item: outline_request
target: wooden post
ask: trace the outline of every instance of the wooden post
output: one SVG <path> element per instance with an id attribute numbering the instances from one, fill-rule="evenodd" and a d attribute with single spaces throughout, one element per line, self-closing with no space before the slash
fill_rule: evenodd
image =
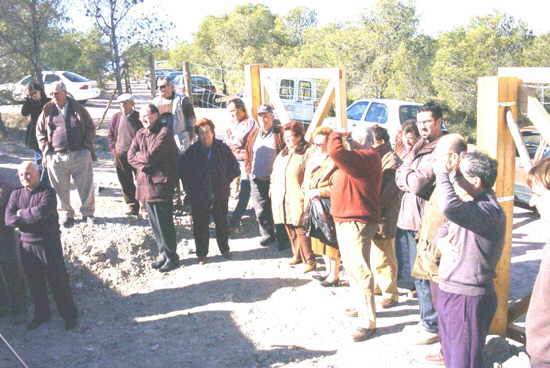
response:
<path id="1" fill-rule="evenodd" d="M 497 296 L 497 308 L 490 331 L 501 336 L 506 336 L 508 325 L 508 300 L 512 235 L 514 192 L 515 150 L 514 142 L 505 120 L 505 108 L 509 107 L 515 120 L 517 120 L 518 110 L 518 90 L 521 83 L 520 79 L 512 77 L 483 77 L 478 79 L 477 120 L 477 145 L 479 150 L 485 152 L 498 161 L 498 173 L 495 188 L 496 195 L 506 215 L 506 230 L 504 246 L 500 260 L 497 266 L 496 273 L 495 287 Z"/>
<path id="2" fill-rule="evenodd" d="M 338 81 L 331 80 L 328 85 L 320 101 L 309 126 L 305 136 L 306 141 L 310 141 L 312 137 L 311 137 L 316 128 L 321 125 L 322 122 L 328 113 L 334 101 L 335 95 L 336 86 L 338 86 Z"/>
<path id="3" fill-rule="evenodd" d="M 183 76 L 183 80 L 185 88 L 185 92 L 194 105 L 196 101 L 193 101 L 192 87 L 191 76 L 191 72 L 190 63 L 188 62 L 184 62 L 182 68 Z"/>
<path id="4" fill-rule="evenodd" d="M 347 103 L 346 82 L 345 69 L 338 69 L 337 73 L 338 73 L 335 77 L 338 81 L 335 92 L 335 106 L 336 118 L 337 126 L 347 131 Z"/>
<path id="5" fill-rule="evenodd" d="M 245 98 L 245 103 L 248 110 L 250 116 L 256 120 L 257 118 L 257 110 L 258 106 L 262 103 L 262 91 L 260 79 L 260 69 L 266 67 L 266 65 L 260 64 L 254 64 L 250 65 L 245 65 L 245 89 L 246 93 Z"/>

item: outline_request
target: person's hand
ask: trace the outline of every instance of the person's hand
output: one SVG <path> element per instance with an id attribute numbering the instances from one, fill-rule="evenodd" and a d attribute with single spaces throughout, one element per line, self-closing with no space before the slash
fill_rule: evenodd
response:
<path id="1" fill-rule="evenodd" d="M 434 159 L 432 165 L 433 171 L 436 175 L 442 173 L 448 174 L 451 171 L 449 165 L 448 159 L 447 155 L 442 157 L 438 157 Z"/>

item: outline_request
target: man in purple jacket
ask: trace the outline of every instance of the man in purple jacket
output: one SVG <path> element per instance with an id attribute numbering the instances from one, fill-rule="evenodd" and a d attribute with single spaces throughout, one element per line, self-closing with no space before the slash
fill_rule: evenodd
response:
<path id="1" fill-rule="evenodd" d="M 72 296 L 63 257 L 58 219 L 56 195 L 53 189 L 40 184 L 39 171 L 33 162 L 23 162 L 20 167 L 18 174 L 23 187 L 13 191 L 6 207 L 5 218 L 6 225 L 19 228 L 21 235 L 21 259 L 30 290 L 34 306 L 34 319 L 27 325 L 27 329 L 35 329 L 50 319 L 50 312 L 46 284 L 46 279 L 50 286 L 57 308 L 65 322 L 65 330 L 75 329 L 77 322 L 77 311 Z"/>
<path id="2" fill-rule="evenodd" d="M 441 211 L 448 220 L 439 230 L 437 245 L 441 252 L 441 258 L 439 268 L 439 288 L 436 307 L 438 312 L 440 341 L 446 368 L 484 368 L 482 356 L 486 336 L 491 322 L 496 310 L 497 301 L 493 280 L 496 276 L 496 266 L 502 252 L 505 233 L 506 220 L 505 215 L 492 190 L 497 174 L 497 162 L 485 154 L 478 152 L 462 153 L 458 166 L 449 163 L 450 158 L 438 157 L 434 165 L 439 205 Z M 448 173 L 455 171 L 454 181 L 456 185 L 473 199 L 466 201 L 460 199 Z"/>

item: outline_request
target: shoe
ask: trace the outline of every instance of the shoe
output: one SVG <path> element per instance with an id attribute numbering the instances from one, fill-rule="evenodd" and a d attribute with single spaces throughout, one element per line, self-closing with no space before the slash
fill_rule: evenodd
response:
<path id="1" fill-rule="evenodd" d="M 417 299 L 417 294 L 416 290 L 412 290 L 408 292 L 407 295 L 409 299 Z"/>
<path id="2" fill-rule="evenodd" d="M 324 287 L 339 287 L 340 285 L 340 280 L 335 280 L 330 282 L 328 281 L 323 281 L 319 284 Z"/>
<path id="3" fill-rule="evenodd" d="M 166 262 L 166 258 L 162 257 L 158 257 L 156 261 L 154 261 L 151 265 L 153 269 L 158 269 L 162 267 Z"/>
<path id="4" fill-rule="evenodd" d="M 28 330 L 32 330 L 36 329 L 41 325 L 46 322 L 50 320 L 50 318 L 41 319 L 37 319 L 35 318 L 29 323 L 26 326 Z"/>
<path id="5" fill-rule="evenodd" d="M 263 246 L 268 246 L 268 245 L 276 240 L 275 237 L 271 236 L 265 238 L 260 241 L 260 245 Z"/>
<path id="6" fill-rule="evenodd" d="M 441 366 L 445 366 L 444 358 L 441 352 L 439 352 L 435 354 L 429 354 L 425 356 L 425 360 L 428 364 L 433 365 Z"/>
<path id="7" fill-rule="evenodd" d="M 382 294 L 381 290 L 377 288 L 374 290 L 374 295 L 381 296 Z"/>
<path id="8" fill-rule="evenodd" d="M 425 329 L 422 325 L 418 324 L 406 327 L 402 331 L 408 334 L 412 343 L 416 345 L 427 345 L 435 343 L 439 341 L 439 337 L 437 333 L 430 332 Z"/>
<path id="9" fill-rule="evenodd" d="M 198 257 L 197 262 L 200 265 L 205 265 L 203 264 L 207 263 L 207 257 Z"/>
<path id="10" fill-rule="evenodd" d="M 66 331 L 75 329 L 78 323 L 78 322 L 77 318 L 72 318 L 74 319 L 69 319 L 64 321 L 64 327 Z"/>
<path id="11" fill-rule="evenodd" d="M 66 228 L 70 228 L 74 226 L 75 222 L 74 218 L 70 217 L 68 217 L 63 221 L 62 225 Z"/>
<path id="12" fill-rule="evenodd" d="M 138 217 L 139 215 L 139 209 L 131 208 L 129 210 L 125 212 L 125 215 L 128 216 Z"/>
<path id="13" fill-rule="evenodd" d="M 328 276 L 324 276 L 317 274 L 315 275 L 313 275 L 312 278 L 316 280 L 321 282 L 324 281 L 325 281 Z"/>
<path id="14" fill-rule="evenodd" d="M 355 332 L 353 333 L 352 334 L 352 338 L 354 342 L 358 342 L 367 340 L 375 334 L 376 330 L 375 328 L 357 328 Z"/>
<path id="15" fill-rule="evenodd" d="M 232 255 L 231 255 L 230 251 L 226 251 L 228 252 L 224 252 L 222 253 L 223 259 L 224 257 L 227 261 L 228 260 L 232 259 Z"/>
<path id="16" fill-rule="evenodd" d="M 348 308 L 344 310 L 344 313 L 349 317 L 353 318 L 357 318 L 358 316 L 358 311 L 356 309 L 352 308 Z"/>
<path id="17" fill-rule="evenodd" d="M 168 260 L 158 269 L 159 271 L 160 272 L 165 273 L 173 270 L 179 267 L 179 261 Z"/>
<path id="18" fill-rule="evenodd" d="M 93 216 L 83 216 L 83 222 L 88 223 L 86 224 L 91 225 L 96 224 L 96 218 Z"/>
<path id="19" fill-rule="evenodd" d="M 300 259 L 293 257 L 289 263 L 289 265 L 296 265 L 302 263 L 302 261 Z"/>
<path id="20" fill-rule="evenodd" d="M 383 309 L 387 309 L 396 306 L 398 303 L 395 299 L 389 298 L 384 298 L 380 303 L 380 307 Z"/>
<path id="21" fill-rule="evenodd" d="M 317 265 L 316 261 L 309 261 L 303 271 L 303 273 L 308 273 L 315 270 Z"/>

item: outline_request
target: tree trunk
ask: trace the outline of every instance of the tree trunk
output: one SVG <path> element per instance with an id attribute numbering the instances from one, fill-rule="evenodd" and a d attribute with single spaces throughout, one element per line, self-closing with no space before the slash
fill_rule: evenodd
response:
<path id="1" fill-rule="evenodd" d="M 34 79 L 41 84 L 43 84 L 42 75 L 42 67 L 40 61 L 40 38 L 36 7 L 36 3 L 34 1 L 29 4 L 31 13 L 32 23 L 32 63 Z"/>
<path id="2" fill-rule="evenodd" d="M 155 96 L 156 88 L 157 90 L 156 82 L 155 61 L 153 53 L 149 53 L 149 70 L 150 76 L 151 96 L 153 97 Z"/>
<path id="3" fill-rule="evenodd" d="M 110 18 L 110 32 L 111 48 L 113 61 L 114 73 L 116 84 L 116 94 L 122 94 L 122 82 L 120 61 L 120 57 L 118 41 L 116 33 L 116 28 L 117 26 L 114 18 L 116 9 L 116 1 L 111 0 L 110 3 L 111 7 Z"/>

